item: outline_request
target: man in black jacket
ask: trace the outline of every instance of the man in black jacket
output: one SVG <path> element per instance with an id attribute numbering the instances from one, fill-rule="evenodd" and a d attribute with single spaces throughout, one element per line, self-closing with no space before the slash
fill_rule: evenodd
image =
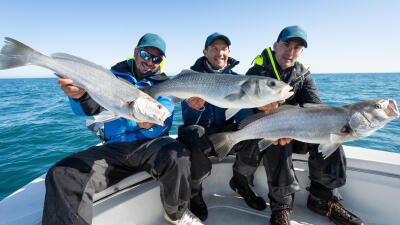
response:
<path id="1" fill-rule="evenodd" d="M 292 211 L 295 192 L 300 190 L 292 162 L 292 153 L 309 153 L 309 167 L 311 184 L 309 189 L 310 193 L 307 204 L 309 209 L 319 214 L 329 217 L 335 224 L 345 225 L 359 225 L 364 223 L 358 217 L 348 211 L 338 202 L 341 198 L 337 189 L 345 184 L 346 178 L 346 161 L 343 149 L 340 145 L 338 150 L 325 160 L 318 151 L 318 145 L 299 142 L 288 138 L 282 138 L 277 141 L 265 151 L 259 152 L 256 140 L 252 141 L 253 145 L 237 153 L 237 157 L 233 169 L 233 176 L 231 181 L 236 184 L 237 189 L 247 189 L 251 186 L 254 173 L 262 158 L 268 180 L 270 205 L 272 212 L 270 220 L 271 225 L 281 224 L 290 225 L 290 215 Z M 266 105 L 254 110 L 259 111 L 267 111 L 277 107 L 281 104 L 300 105 L 307 103 L 321 103 L 317 90 L 315 82 L 310 75 L 310 71 L 297 60 L 307 46 L 306 32 L 298 26 L 289 26 L 282 30 L 273 46 L 273 51 L 269 47 L 255 58 L 255 64 L 246 74 L 251 75 L 258 75 L 272 77 L 292 85 L 295 94 L 288 99 Z"/>

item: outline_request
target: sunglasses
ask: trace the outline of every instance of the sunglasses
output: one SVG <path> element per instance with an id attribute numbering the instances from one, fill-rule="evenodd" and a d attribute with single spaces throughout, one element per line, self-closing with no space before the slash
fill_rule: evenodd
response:
<path id="1" fill-rule="evenodd" d="M 160 64 L 163 60 L 163 58 L 158 56 L 155 56 L 144 50 L 140 50 L 140 57 L 144 59 L 145 60 L 150 60 L 148 59 L 152 58 L 152 62 L 155 64 Z"/>

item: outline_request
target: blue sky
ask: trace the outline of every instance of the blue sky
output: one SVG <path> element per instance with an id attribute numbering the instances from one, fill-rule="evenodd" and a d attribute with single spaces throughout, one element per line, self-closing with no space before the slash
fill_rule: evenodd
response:
<path id="1" fill-rule="evenodd" d="M 240 73 L 245 73 L 250 66 L 254 57 L 267 47 L 272 46 L 282 28 L 289 25 L 299 25 L 307 31 L 309 46 L 298 60 L 309 66 L 313 73 L 393 72 L 400 72 L 399 56 L 400 50 L 399 40 L 400 34 L 400 1 L 392 0 L 369 1 L 351 0 L 327 1 L 323 0 L 315 1 L 239 1 L 235 0 L 223 1 L 208 0 L 196 1 L 117 1 L 74 1 L 38 1 L 3 0 L 0 4 L 1 8 L 0 21 L 0 39 L 8 36 L 20 41 L 45 54 L 57 52 L 65 52 L 84 58 L 108 68 L 118 62 L 132 56 L 134 47 L 141 36 L 146 32 L 158 33 L 166 40 L 167 46 L 165 72 L 169 75 L 173 75 L 186 68 L 190 67 L 202 53 L 206 36 L 217 31 L 227 35 L 232 41 L 230 56 L 242 62 L 234 69 Z M 22 68 L 0 71 L 0 78 L 11 77 L 52 77 L 52 71 L 34 66 L 28 66 Z"/>

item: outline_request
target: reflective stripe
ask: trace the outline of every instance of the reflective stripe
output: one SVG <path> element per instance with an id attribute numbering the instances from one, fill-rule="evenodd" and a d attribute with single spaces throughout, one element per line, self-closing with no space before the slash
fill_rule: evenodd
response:
<path id="1" fill-rule="evenodd" d="M 254 63 L 256 65 L 258 65 L 264 67 L 263 64 L 263 59 L 262 55 L 259 55 L 255 58 Z"/>
<path id="2" fill-rule="evenodd" d="M 273 59 L 272 53 L 270 48 L 267 48 L 268 56 L 269 54 L 270 61 L 274 70 L 276 76 L 279 81 L 280 79 L 279 74 L 276 68 L 275 63 Z"/>

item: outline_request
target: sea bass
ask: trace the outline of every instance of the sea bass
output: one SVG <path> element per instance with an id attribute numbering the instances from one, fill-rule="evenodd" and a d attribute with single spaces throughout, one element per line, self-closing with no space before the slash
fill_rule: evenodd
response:
<path id="1" fill-rule="evenodd" d="M 192 97 L 198 97 L 203 99 L 213 105 L 223 108 L 227 108 L 226 115 L 227 120 L 242 108 L 253 108 L 263 106 L 276 101 L 288 98 L 293 94 L 291 86 L 281 81 L 272 78 L 257 76 L 244 76 L 228 74 L 201 73 L 190 70 L 183 70 L 182 72 L 170 79 L 156 86 L 149 87 L 143 90 L 151 96 L 156 97 L 163 95 L 171 95 L 181 100 Z"/>
<path id="2" fill-rule="evenodd" d="M 0 69 L 6 69 L 29 65 L 34 65 L 47 68 L 55 72 L 55 74 L 61 78 L 67 78 L 73 80 L 74 85 L 84 89 L 90 96 L 95 101 L 108 111 L 103 112 L 97 119 L 104 122 L 112 120 L 121 117 L 139 122 L 149 122 L 161 125 L 163 126 L 164 122 L 171 114 L 166 108 L 154 99 L 138 89 L 133 85 L 118 79 L 115 75 L 108 70 L 100 66 L 86 60 L 64 53 L 57 53 L 53 54 L 49 57 L 38 52 L 20 42 L 6 36 L 5 43 L 0 52 Z"/>
<path id="3" fill-rule="evenodd" d="M 342 106 L 329 106 L 317 104 L 307 104 L 302 108 L 295 106 L 284 105 L 275 110 L 268 112 L 262 112 L 251 116 L 245 119 L 240 123 L 238 131 L 221 133 L 210 136 L 210 140 L 214 145 L 217 154 L 220 159 L 224 158 L 235 144 L 243 140 L 252 139 L 263 139 L 258 142 L 259 150 L 263 151 L 275 141 L 281 138 L 290 138 L 307 143 L 320 144 L 318 149 L 322 154 L 324 158 L 328 157 L 338 148 L 341 143 L 360 139 L 368 136 L 392 120 L 399 118 L 399 111 L 395 100 L 387 99 L 372 100 L 359 102 Z"/>

